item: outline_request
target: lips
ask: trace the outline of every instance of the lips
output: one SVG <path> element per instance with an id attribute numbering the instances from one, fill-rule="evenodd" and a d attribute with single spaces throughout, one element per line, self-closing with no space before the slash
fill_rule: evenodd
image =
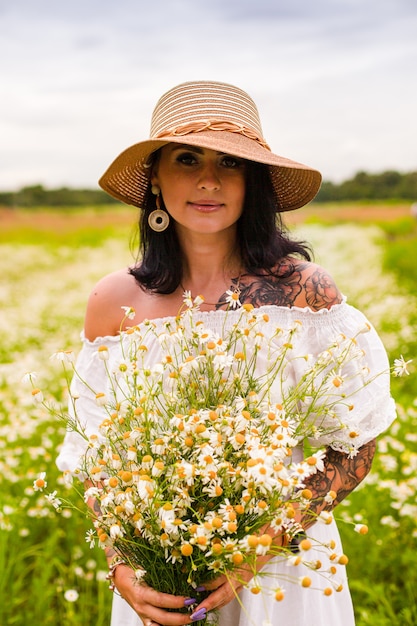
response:
<path id="1" fill-rule="evenodd" d="M 213 201 L 203 200 L 196 200 L 188 203 L 191 207 L 201 212 L 212 212 L 222 207 L 223 203 Z"/>

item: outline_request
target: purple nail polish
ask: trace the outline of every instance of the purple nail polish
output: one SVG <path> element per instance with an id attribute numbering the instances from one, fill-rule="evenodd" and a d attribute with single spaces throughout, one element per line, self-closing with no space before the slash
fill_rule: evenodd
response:
<path id="1" fill-rule="evenodd" d="M 190 616 L 191 621 L 197 621 L 205 618 L 207 613 L 207 610 L 204 608 L 202 608 L 198 610 Z"/>
<path id="2" fill-rule="evenodd" d="M 194 598 L 186 598 L 184 601 L 184 606 L 187 607 L 188 607 L 196 603 L 196 599 Z"/>
<path id="3" fill-rule="evenodd" d="M 201 586 L 196 587 L 195 591 L 198 592 L 202 592 L 206 591 L 206 587 L 203 585 L 199 585 Z"/>

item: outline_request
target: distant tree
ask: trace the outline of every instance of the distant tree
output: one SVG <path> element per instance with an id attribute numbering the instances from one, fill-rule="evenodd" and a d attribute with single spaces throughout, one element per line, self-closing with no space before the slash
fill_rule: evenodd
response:
<path id="1" fill-rule="evenodd" d="M 11 192 L 0 192 L 0 206 L 9 207 L 13 206 L 13 200 L 14 194 Z"/>
<path id="2" fill-rule="evenodd" d="M 26 186 L 15 192 L 4 192 L 0 193 L 0 206 L 28 208 L 35 207 L 73 207 L 91 205 L 115 204 L 117 201 L 100 189 L 95 190 L 79 189 L 73 189 L 65 187 L 57 189 L 47 190 L 42 185 Z"/>
<path id="3" fill-rule="evenodd" d="M 27 207 L 44 205 L 47 201 L 47 196 L 48 192 L 44 189 L 42 185 L 35 185 L 22 188 L 16 195 L 16 201 L 19 206 Z"/>
<path id="4" fill-rule="evenodd" d="M 417 172 L 413 172 L 404 174 L 392 170 L 388 170 L 379 174 L 372 174 L 362 171 L 358 172 L 353 178 L 343 182 L 338 185 L 331 182 L 324 181 L 316 200 L 322 202 L 326 202 L 348 200 L 392 200 L 390 199 L 412 201 L 417 199 Z"/>
<path id="5" fill-rule="evenodd" d="M 417 201 L 417 171 L 415 172 L 411 172 L 403 176 L 399 186 L 401 193 L 400 197 L 413 200 L 413 201 Z"/>

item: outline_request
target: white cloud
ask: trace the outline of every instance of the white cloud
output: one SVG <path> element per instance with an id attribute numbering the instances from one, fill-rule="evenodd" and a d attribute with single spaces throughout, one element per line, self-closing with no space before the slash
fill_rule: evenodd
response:
<path id="1" fill-rule="evenodd" d="M 141 0 L 74 0 L 69 4 L 51 0 L 18 0 L 0 3 L 0 56 L 9 61 L 1 68 L 2 96 L 0 107 L 1 162 L 0 188 L 8 189 L 39 182 L 49 186 L 92 186 L 115 155 L 128 145 L 147 136 L 152 108 L 162 92 L 179 82 L 192 79 L 216 79 L 231 82 L 247 90 L 258 103 L 267 140 L 275 151 L 318 167 L 327 179 L 344 179 L 360 169 L 375 171 L 391 168 L 402 170 L 417 169 L 415 113 L 417 102 L 417 85 L 414 77 L 417 64 L 417 6 L 413 0 L 380 0 L 377 6 L 372 0 L 333 0 L 281 2 L 277 0 L 213 0 L 209 1 L 179 0 L 152 3 Z"/>

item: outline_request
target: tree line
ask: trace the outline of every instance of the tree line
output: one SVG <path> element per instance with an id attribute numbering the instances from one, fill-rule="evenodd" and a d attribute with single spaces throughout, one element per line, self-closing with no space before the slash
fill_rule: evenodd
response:
<path id="1" fill-rule="evenodd" d="M 0 206 L 16 208 L 47 207 L 79 207 L 88 205 L 93 206 L 99 205 L 116 204 L 116 200 L 100 189 L 76 189 L 64 187 L 56 189 L 46 189 L 41 185 L 22 187 L 20 190 L 13 192 L 0 192 Z"/>
<path id="2" fill-rule="evenodd" d="M 417 201 L 417 171 L 406 173 L 400 173 L 396 171 L 389 170 L 378 174 L 370 174 L 363 171 L 358 172 L 354 177 L 339 184 L 324 181 L 316 199 L 321 202 L 329 202 L 349 200 L 405 200 L 414 202 Z"/>
<path id="3" fill-rule="evenodd" d="M 328 181 L 324 181 L 315 201 L 324 203 L 328 202 L 366 200 L 403 200 L 413 202 L 417 202 L 417 171 L 406 173 L 401 173 L 397 171 L 387 171 L 377 174 L 371 174 L 361 171 L 352 178 L 338 184 Z M 65 187 L 57 189 L 45 189 L 42 185 L 26 186 L 15 192 L 0 192 L 0 206 L 15 208 L 48 207 L 79 207 L 89 205 L 108 205 L 118 202 L 100 189 L 76 189 Z"/>

